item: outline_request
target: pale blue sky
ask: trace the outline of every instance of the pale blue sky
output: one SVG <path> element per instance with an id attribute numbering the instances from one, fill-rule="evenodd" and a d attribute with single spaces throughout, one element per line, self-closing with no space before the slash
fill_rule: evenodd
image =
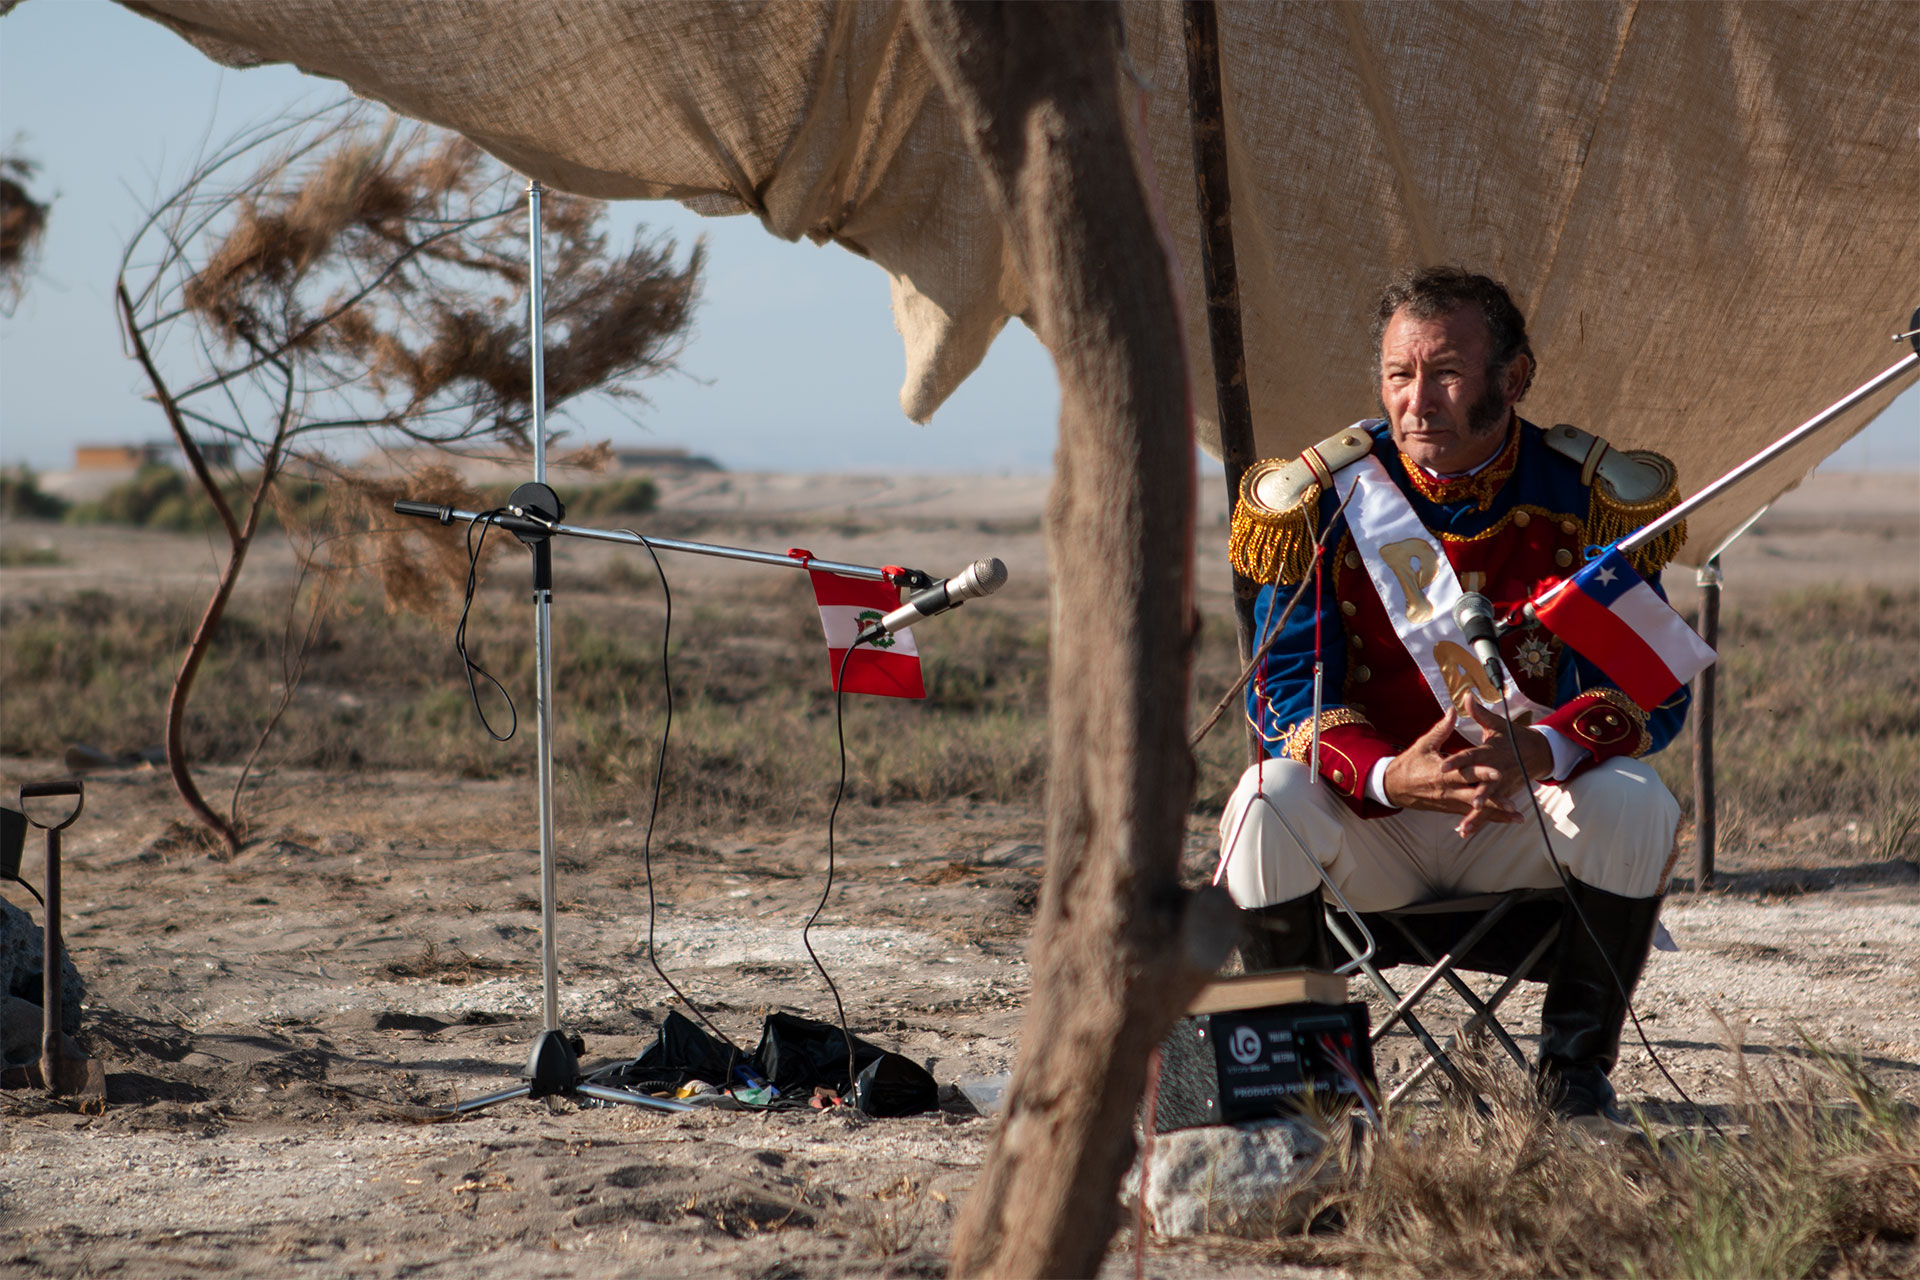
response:
<path id="1" fill-rule="evenodd" d="M 140 372 L 122 355 L 109 297 L 121 245 L 157 186 L 182 174 L 208 135 L 215 141 L 304 99 L 311 106 L 340 96 L 339 86 L 281 67 L 226 71 L 159 26 L 103 0 L 29 0 L 0 21 L 0 141 L 42 164 L 35 191 L 55 199 L 39 270 L 13 317 L 0 319 L 0 460 L 48 470 L 68 466 L 74 444 L 163 438 L 166 426 L 141 395 Z M 684 445 L 739 470 L 1047 471 L 1056 438 L 1057 394 L 1049 358 L 1024 326 L 1010 322 L 985 363 L 925 428 L 908 422 L 897 406 L 904 357 L 889 314 L 887 279 L 877 267 L 838 248 L 777 241 L 750 218 L 702 219 L 667 201 L 618 206 L 622 222 L 641 221 L 686 242 L 705 234 L 710 252 L 705 295 L 681 375 L 651 382 L 639 427 L 613 409 L 583 411 L 577 424 L 584 435 L 624 444 Z M 1920 387 L 1832 458 L 1828 467 L 1920 469 Z"/>

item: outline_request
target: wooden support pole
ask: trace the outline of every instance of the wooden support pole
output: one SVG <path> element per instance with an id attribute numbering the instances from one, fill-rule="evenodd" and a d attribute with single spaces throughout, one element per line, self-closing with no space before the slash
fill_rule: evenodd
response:
<path id="1" fill-rule="evenodd" d="M 1190 121 L 1204 281 L 1221 454 L 1225 468 L 1230 510 L 1238 495 L 1243 474 L 1256 461 L 1232 226 L 1230 182 L 1225 136 L 1217 16 L 1215 0 L 1186 0 L 1184 11 Z M 1243 664 L 1251 657 L 1254 640 L 1254 606 L 1259 585 L 1235 572 L 1233 582 L 1238 651 Z M 1261 739 L 1251 725 L 1247 731 L 1249 763 L 1261 759 Z"/>
<path id="2" fill-rule="evenodd" d="M 1234 907 L 1223 889 L 1184 890 L 1178 872 L 1194 782 L 1188 735 L 1192 632 L 1195 458 L 1189 386 L 1170 263 L 1138 167 L 1119 91 L 1124 18 L 1118 3 L 981 4 L 958 0 L 914 0 L 906 9 L 924 58 L 950 107 L 1030 296 L 1030 324 L 1053 356 L 1061 390 L 1060 440 L 1047 524 L 1054 618 L 1074 618 L 1050 643 L 1047 869 L 1029 951 L 1033 979 L 1008 1096 L 981 1171 L 953 1227 L 953 1277 L 1094 1276 L 1118 1224 L 1118 1188 L 1135 1155 L 1134 1118 L 1147 1081 L 1148 1057 L 1224 957 L 1236 930 Z"/>
<path id="3" fill-rule="evenodd" d="M 1693 694 L 1694 736 L 1693 767 L 1696 837 L 1696 889 L 1701 892 L 1713 887 L 1717 829 L 1714 766 L 1715 699 L 1718 663 L 1708 665 L 1695 679 Z M 1720 599 L 1723 578 L 1717 554 L 1698 570 L 1697 581 L 1700 588 L 1699 613 L 1699 634 L 1708 645 L 1717 648 Z"/>

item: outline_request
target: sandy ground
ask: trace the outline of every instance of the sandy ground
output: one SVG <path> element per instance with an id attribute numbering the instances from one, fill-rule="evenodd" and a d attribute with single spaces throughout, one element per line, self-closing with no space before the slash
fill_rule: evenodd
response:
<path id="1" fill-rule="evenodd" d="M 455 1123 L 422 1123 L 431 1108 L 511 1085 L 539 1019 L 538 881 L 529 785 L 419 775 L 279 774 L 261 795 L 260 838 L 233 861 L 216 861 L 168 833 L 179 808 L 162 774 L 134 769 L 91 776 L 87 812 L 67 842 L 68 941 L 90 987 L 83 1041 L 108 1067 L 108 1108 L 94 1115 L 24 1092 L 0 1097 L 0 1270 L 16 1275 L 793 1276 L 940 1274 L 955 1210 L 976 1176 L 992 1126 L 949 1087 L 940 1113 L 886 1122 L 827 1112 L 660 1114 L 633 1109 L 511 1103 Z M 1854 1050 L 1903 1095 L 1920 1100 L 1920 866 L 1876 857 L 1866 834 L 1808 823 L 1720 857 L 1727 887 L 1711 896 L 1676 895 L 1664 917 L 1681 950 L 1654 955 L 1638 1001 L 1648 1038 L 1687 1094 L 1712 1107 L 1732 1097 L 1741 1039 L 1750 1071 L 1777 1066 L 1805 1034 Z M 813 937 L 859 1033 L 923 1061 L 947 1087 L 1008 1069 L 1029 980 L 1024 945 L 1039 887 L 1041 815 L 1028 809 L 957 803 L 865 809 L 843 816 L 836 891 Z M 1038 608 L 1044 592 L 1040 481 L 1016 477 L 897 482 L 711 475 L 669 494 L 652 532 L 951 571 L 978 555 L 1001 554 L 1016 575 L 998 607 Z M 799 925 L 822 891 L 824 829 L 813 823 L 675 841 L 654 855 L 659 960 L 725 1031 L 750 1045 L 768 1009 L 832 1018 L 832 1001 L 800 948 Z M 637 827 L 559 833 L 563 1014 L 595 1062 L 635 1056 L 651 1041 L 668 993 L 643 960 L 648 902 Z M 1910 478 L 1870 478 L 1822 497 L 1823 476 L 1782 504 L 1729 557 L 1729 597 L 1830 578 L 1909 584 L 1920 564 L 1920 519 Z M 16 525 L 0 538 L 58 540 L 63 566 L 0 571 L 0 591 L 189 590 L 205 577 L 204 541 Z M 1150 1276 L 1274 1273 L 1235 1246 L 1159 1243 L 1146 1262 Z M 1680 1102 L 1641 1048 L 1629 1046 L 1616 1079 L 1626 1096 L 1665 1109 Z M 757 570 L 685 557 L 674 564 L 678 593 L 749 588 Z M 568 580 L 628 551 L 568 544 L 561 549 L 561 608 Z M 1186 866 L 1196 884 L 1211 868 L 1210 815 L 1192 816 Z M 271 590 L 291 566 L 285 552 L 264 549 L 248 589 Z M 0 788 L 62 771 L 56 761 L 4 760 Z M 1411 1042 L 1392 1037 L 1378 1051 L 1388 1082 L 1407 1069 Z M 1203 571 L 1204 597 L 1224 609 L 1224 570 Z M 1538 992 L 1520 995 L 1514 1028 L 1530 1028 Z M 1123 1232 L 1107 1270 L 1132 1271 Z M 1829 501 L 1850 515 L 1821 524 Z"/>

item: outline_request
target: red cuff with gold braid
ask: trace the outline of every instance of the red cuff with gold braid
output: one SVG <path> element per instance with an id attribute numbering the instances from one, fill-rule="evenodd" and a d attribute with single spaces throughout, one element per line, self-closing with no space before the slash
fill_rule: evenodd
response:
<path id="1" fill-rule="evenodd" d="M 1598 763 L 1619 756 L 1639 757 L 1649 748 L 1651 741 L 1642 709 L 1623 693 L 1608 687 L 1587 690 L 1536 723 L 1552 728 L 1591 753 L 1568 774 L 1569 779 Z"/>
<path id="2" fill-rule="evenodd" d="M 1399 811 L 1365 797 L 1366 780 L 1379 760 L 1399 754 L 1404 747 L 1370 724 L 1363 715 L 1346 708 L 1334 708 L 1323 712 L 1320 721 L 1320 775 L 1359 817 L 1376 819 Z M 1311 717 L 1295 726 L 1286 739 L 1285 755 L 1305 765 L 1311 757 Z"/>

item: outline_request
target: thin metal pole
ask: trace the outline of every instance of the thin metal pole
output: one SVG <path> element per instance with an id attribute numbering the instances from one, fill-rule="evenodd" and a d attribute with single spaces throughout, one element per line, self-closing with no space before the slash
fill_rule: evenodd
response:
<path id="1" fill-rule="evenodd" d="M 1676 506 L 1663 516 L 1620 541 L 1619 551 L 1630 552 L 1668 530 L 1718 496 L 1796 445 L 1840 415 L 1920 366 L 1920 351 L 1904 357 L 1878 375 L 1853 390 L 1777 441 Z"/>
<path id="2" fill-rule="evenodd" d="M 1203 270 L 1221 452 L 1230 506 L 1237 500 L 1243 475 L 1256 460 L 1232 225 L 1232 206 L 1225 132 L 1217 14 L 1215 0 L 1186 0 L 1184 11 L 1190 123 Z M 1235 571 L 1233 582 L 1238 651 L 1242 666 L 1250 659 L 1254 641 L 1254 614 L 1258 585 Z M 1247 725 L 1247 753 L 1250 764 L 1262 758 L 1262 744 L 1257 728 Z"/>
<path id="3" fill-rule="evenodd" d="M 529 237 L 529 316 L 532 413 L 534 429 L 534 482 L 546 483 L 546 446 L 543 324 L 544 292 L 542 246 L 541 184 L 533 179 L 528 188 L 530 218 Z"/>
<path id="4" fill-rule="evenodd" d="M 738 560 L 767 566 L 820 571 L 872 581 L 896 581 L 898 576 L 887 567 L 864 565 L 820 559 L 802 559 L 787 553 L 771 552 L 638 534 L 633 532 L 561 523 L 539 526 L 550 534 L 619 544 Z M 397 514 L 433 519 L 445 524 L 481 519 L 486 513 L 400 499 L 395 505 Z M 512 516 L 500 519 L 500 528 L 516 529 Z"/>
<path id="5" fill-rule="evenodd" d="M 556 859 L 554 824 L 553 740 L 554 736 L 551 549 L 550 538 L 533 544 L 536 666 L 537 771 L 542 927 L 543 1014 L 546 1031 L 559 1030 Z M 529 185 L 529 338 L 532 387 L 535 483 L 546 483 L 546 446 L 544 376 L 544 303 L 542 254 L 541 184 L 533 180 Z"/>
<path id="6" fill-rule="evenodd" d="M 1695 798 L 1697 892 L 1713 888 L 1717 831 L 1717 819 L 1714 762 L 1715 709 L 1718 663 L 1711 663 L 1695 677 L 1693 705 L 1694 725 L 1693 775 Z M 1720 598 L 1723 579 L 1718 553 L 1696 572 L 1700 593 L 1699 632 L 1708 647 L 1717 647 Z"/>
<path id="7" fill-rule="evenodd" d="M 553 724 L 553 659 L 551 622 L 552 594 L 550 589 L 536 591 L 536 660 L 539 686 L 537 708 L 543 987 L 543 1008 L 546 1030 L 558 1030 L 558 1012 L 556 859 L 554 829 Z M 550 545 L 542 543 L 534 549 L 536 556 L 550 558 Z"/>

